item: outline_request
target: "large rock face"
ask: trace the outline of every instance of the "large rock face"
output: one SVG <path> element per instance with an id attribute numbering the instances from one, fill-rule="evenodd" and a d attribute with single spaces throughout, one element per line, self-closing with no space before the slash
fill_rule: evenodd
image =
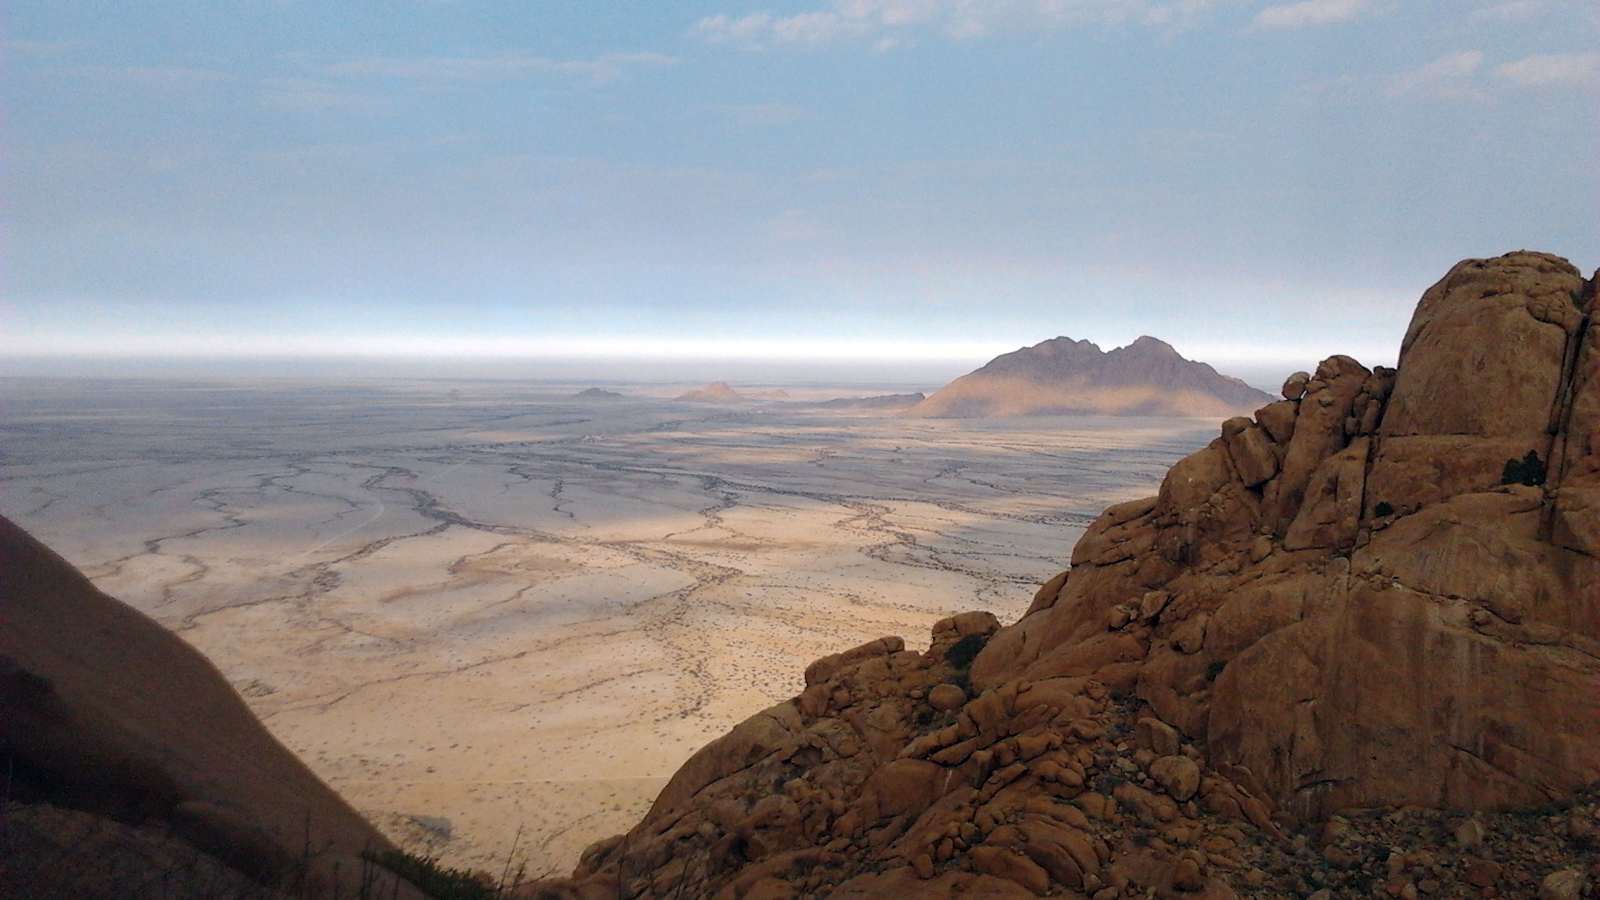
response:
<path id="1" fill-rule="evenodd" d="M 393 846 L 266 731 L 221 674 L 200 654 L 148 617 L 102 593 L 68 563 L 0 516 L 0 758 L 5 761 L 7 795 L 0 799 L 0 895 L 21 897 L 266 896 L 273 885 L 297 896 L 352 896 L 365 885 L 371 896 L 420 897 L 414 888 L 363 860 L 363 853 L 393 850 Z M 33 849 L 8 857 L 11 839 Z"/>
<path id="2" fill-rule="evenodd" d="M 1163 341 L 1145 335 L 1129 345 L 1106 352 L 1089 341 L 1059 337 L 997 357 L 983 367 L 956 380 L 912 408 L 908 415 L 923 417 L 994 417 L 1060 414 L 1093 414 L 1221 417 L 1258 406 L 1271 398 L 1237 379 L 1220 374 L 1208 364 L 1185 359 Z"/>
<path id="3" fill-rule="evenodd" d="M 1110 507 L 1073 548 L 1072 568 L 1043 586 L 1026 616 L 1005 629 L 983 612 L 940 622 L 926 654 L 888 638 L 814 664 L 803 695 L 760 714 L 696 754 L 631 834 L 590 848 L 572 880 L 543 888 L 550 895 L 784 897 L 833 891 L 843 896 L 1041 893 L 1104 897 L 1310 893 L 1307 870 L 1361 866 L 1344 818 L 1328 824 L 1321 850 L 1281 840 L 1282 832 L 1356 808 L 1412 806 L 1484 813 L 1569 799 L 1600 778 L 1600 358 L 1588 326 L 1596 310 L 1595 285 L 1557 257 L 1525 252 L 1459 264 L 1419 304 L 1396 372 L 1335 356 L 1285 385 L 1285 399 L 1223 425 L 1221 437 L 1173 467 L 1156 497 Z M 1428 861 L 1434 884 L 1536 892 L 1541 871 L 1520 874 L 1454 846 Z M 1547 863 L 1574 863 L 1578 879 L 1600 856 L 1576 814 Z M 1403 895 L 1411 857 L 1384 849 L 1391 894 Z M 1274 858 L 1292 873 L 1275 881 Z"/>

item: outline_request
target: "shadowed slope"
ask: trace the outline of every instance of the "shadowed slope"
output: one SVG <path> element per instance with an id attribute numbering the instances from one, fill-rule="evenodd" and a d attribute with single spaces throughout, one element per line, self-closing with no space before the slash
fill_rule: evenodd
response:
<path id="1" fill-rule="evenodd" d="M 266 731 L 215 667 L 182 640 L 142 614 L 99 591 L 71 565 L 6 519 L 0 516 L 0 752 L 12 767 L 11 800 L 69 807 L 134 825 L 156 823 L 231 867 L 266 882 L 310 878 L 310 896 L 344 883 L 347 896 L 362 873 L 361 852 L 392 849 L 391 844 Z M 7 875 L 19 876 L 16 860 Z M 392 890 L 385 877 L 382 897 Z"/>

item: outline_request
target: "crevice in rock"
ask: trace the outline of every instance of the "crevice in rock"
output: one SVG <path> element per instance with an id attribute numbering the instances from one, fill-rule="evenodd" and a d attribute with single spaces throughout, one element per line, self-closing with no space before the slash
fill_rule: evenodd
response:
<path id="1" fill-rule="evenodd" d="M 1551 437 L 1546 457 L 1548 470 L 1546 482 L 1546 496 L 1551 498 L 1560 487 L 1568 469 L 1572 446 L 1571 423 L 1577 386 L 1578 371 L 1583 355 L 1585 339 L 1593 318 L 1588 312 L 1583 312 L 1578 327 L 1568 342 L 1556 407 L 1552 412 Z M 1553 502 L 1547 502 L 1542 512 L 1539 535 L 1542 540 L 1549 541 L 1552 534 L 1555 510 Z M 1594 284 L 1591 280 L 1579 294 L 1592 293 Z"/>

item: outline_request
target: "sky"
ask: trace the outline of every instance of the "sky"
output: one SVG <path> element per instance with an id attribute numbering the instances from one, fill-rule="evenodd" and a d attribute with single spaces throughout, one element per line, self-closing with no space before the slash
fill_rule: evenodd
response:
<path id="1" fill-rule="evenodd" d="M 127 372 L 240 363 L 257 372 L 467 370 L 494 362 L 496 372 L 720 373 L 958 373 L 996 354 L 1060 334 L 1116 346 L 1152 333 L 1193 357 L 1264 380 L 1336 352 L 1390 365 L 1417 296 L 1459 259 L 1528 247 L 1556 252 L 1591 270 L 1600 256 L 1600 8 L 1590 0 L 852 0 L 656 2 L 239 2 L 9 2 L 0 19 L 0 373 Z"/>

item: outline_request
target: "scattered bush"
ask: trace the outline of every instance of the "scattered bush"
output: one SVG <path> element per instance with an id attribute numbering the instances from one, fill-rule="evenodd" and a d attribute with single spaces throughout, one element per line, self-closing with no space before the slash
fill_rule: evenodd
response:
<path id="1" fill-rule="evenodd" d="M 1209 682 L 1214 682 L 1220 675 L 1226 666 L 1226 661 L 1217 660 L 1209 664 L 1206 671 L 1206 677 Z"/>
<path id="2" fill-rule="evenodd" d="M 436 858 L 418 855 L 396 850 L 387 850 L 382 852 L 365 854 L 368 859 L 409 881 L 433 900 L 495 900 L 502 895 L 491 877 L 485 873 L 441 865 Z"/>
<path id="3" fill-rule="evenodd" d="M 1374 508 L 1375 515 L 1382 517 L 1391 516 L 1394 512 L 1394 508 L 1388 501 L 1379 501 Z"/>
<path id="4" fill-rule="evenodd" d="M 1506 461 L 1503 471 L 1501 483 L 1505 485 L 1518 484 L 1529 486 L 1539 486 L 1545 483 L 1546 473 L 1544 464 L 1535 451 L 1531 450 L 1520 460 L 1513 458 Z"/>

